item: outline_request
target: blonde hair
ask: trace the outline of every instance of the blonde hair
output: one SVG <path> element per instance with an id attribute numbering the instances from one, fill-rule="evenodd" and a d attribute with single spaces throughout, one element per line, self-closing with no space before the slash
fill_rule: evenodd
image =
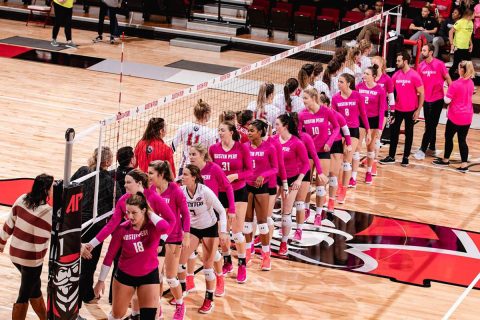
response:
<path id="1" fill-rule="evenodd" d="M 269 95 L 273 94 L 274 90 L 274 85 L 271 83 L 264 83 L 260 86 L 259 91 L 257 97 L 255 113 L 256 112 L 255 118 L 259 119 L 263 117 L 265 110 L 265 106 L 267 102 L 267 99 Z"/>
<path id="2" fill-rule="evenodd" d="M 203 158 L 204 161 L 207 162 L 210 160 L 209 154 L 207 149 L 203 144 L 199 143 L 196 143 L 191 145 L 191 148 L 193 148 L 200 153 L 200 154 Z"/>
<path id="3" fill-rule="evenodd" d="M 349 68 L 353 71 L 354 71 L 354 67 L 356 64 L 355 60 L 355 56 L 357 56 L 361 55 L 361 53 L 360 49 L 356 48 L 351 48 L 348 52 L 346 59 L 345 66 Z"/>
<path id="4" fill-rule="evenodd" d="M 194 108 L 194 115 L 197 120 L 205 120 L 207 119 L 205 118 L 211 114 L 211 108 L 209 104 L 205 102 L 201 99 L 199 99 L 196 104 Z"/>
<path id="5" fill-rule="evenodd" d="M 372 43 L 368 40 L 366 39 L 362 39 L 359 44 L 358 47 L 358 48 L 361 52 L 361 54 L 364 54 L 365 52 L 366 51 L 372 47 Z"/>
<path id="6" fill-rule="evenodd" d="M 475 72 L 474 67 L 472 62 L 470 61 L 462 60 L 458 66 L 458 68 L 462 68 L 464 71 L 463 79 L 474 78 L 475 76 Z"/>
<path id="7" fill-rule="evenodd" d="M 108 146 L 104 146 L 103 148 L 102 146 L 100 168 L 102 169 L 106 169 L 111 163 L 113 159 L 113 154 L 111 150 Z M 91 156 L 88 161 L 88 166 L 91 170 L 95 170 L 97 165 L 98 157 L 98 148 L 96 148 Z"/>
<path id="8" fill-rule="evenodd" d="M 380 75 L 386 73 L 386 63 L 385 59 L 381 56 L 376 56 L 372 57 L 372 64 L 374 59 L 375 59 L 380 61 L 382 65 L 380 69 L 379 68 L 380 72 Z"/>

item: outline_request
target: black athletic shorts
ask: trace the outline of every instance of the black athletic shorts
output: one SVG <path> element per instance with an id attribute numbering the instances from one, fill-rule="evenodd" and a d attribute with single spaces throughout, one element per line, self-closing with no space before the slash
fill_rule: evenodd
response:
<path id="1" fill-rule="evenodd" d="M 227 196 L 226 192 L 219 192 L 218 194 L 218 198 L 220 202 L 225 209 L 228 209 L 229 207 L 228 199 Z"/>
<path id="2" fill-rule="evenodd" d="M 269 189 L 268 187 L 268 192 L 270 196 L 278 194 L 277 193 L 277 187 L 270 187 Z"/>
<path id="3" fill-rule="evenodd" d="M 343 154 L 344 150 L 342 140 L 339 140 L 334 142 L 330 151 L 330 154 Z"/>
<path id="4" fill-rule="evenodd" d="M 375 116 L 377 117 L 368 117 L 368 120 L 370 129 L 378 129 L 379 125 L 379 116 Z M 360 127 L 365 129 L 365 127 L 362 120 L 360 118 Z"/>
<path id="5" fill-rule="evenodd" d="M 307 171 L 307 172 L 302 180 L 302 181 L 306 182 L 310 182 L 311 180 L 311 170 Z"/>
<path id="6" fill-rule="evenodd" d="M 156 284 L 160 284 L 159 275 L 159 271 L 157 267 L 156 269 L 146 275 L 142 276 L 137 276 L 139 277 L 129 275 L 123 272 L 118 268 L 114 276 L 117 281 L 124 285 L 132 287 L 137 288 L 143 285 Z"/>
<path id="7" fill-rule="evenodd" d="M 287 179 L 288 186 L 291 186 L 294 181 L 297 180 L 298 176 L 297 174 L 296 176 L 295 176 L 288 178 Z M 281 179 L 277 175 L 277 185 L 280 187 L 284 186 L 283 185 L 283 183 Z"/>
<path id="8" fill-rule="evenodd" d="M 359 139 L 360 135 L 359 133 L 359 129 L 358 127 L 356 128 L 349 128 L 350 136 L 351 138 L 355 138 Z"/>
<path id="9" fill-rule="evenodd" d="M 247 184 L 247 189 L 248 193 L 257 194 L 269 194 L 269 190 L 268 183 L 264 183 L 261 187 L 257 188 L 253 186 L 251 186 Z"/>
<path id="10" fill-rule="evenodd" d="M 318 152 L 317 155 L 319 159 L 329 160 L 330 158 L 330 152 Z"/>
<path id="11" fill-rule="evenodd" d="M 234 190 L 234 196 L 235 202 L 247 202 L 248 200 L 248 192 L 246 186 L 243 187 L 237 190 Z M 219 192 L 219 200 L 225 208 L 228 208 L 228 202 L 226 194 L 226 192 Z"/>
<path id="12" fill-rule="evenodd" d="M 212 226 L 204 229 L 198 229 L 191 227 L 190 230 L 190 234 L 194 235 L 195 236 L 200 240 L 204 238 L 215 238 L 219 236 L 218 231 L 218 223 L 216 223 Z"/>
<path id="13" fill-rule="evenodd" d="M 158 254 L 158 257 L 165 257 L 166 251 L 166 245 L 170 244 L 177 245 L 182 245 L 182 241 L 180 241 L 168 242 L 168 238 L 167 241 L 163 244 L 162 249 Z"/>

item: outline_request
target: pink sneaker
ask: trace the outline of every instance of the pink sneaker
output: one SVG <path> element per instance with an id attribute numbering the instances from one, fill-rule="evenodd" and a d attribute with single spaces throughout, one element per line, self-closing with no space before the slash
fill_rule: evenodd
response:
<path id="1" fill-rule="evenodd" d="M 233 267 L 232 263 L 224 263 L 223 268 L 222 266 L 222 270 L 223 274 L 231 273 L 233 271 Z"/>
<path id="2" fill-rule="evenodd" d="M 351 188 L 355 188 L 356 186 L 356 180 L 351 177 L 349 181 L 349 183 L 348 187 Z"/>
<path id="3" fill-rule="evenodd" d="M 336 199 L 339 204 L 343 204 L 345 201 L 346 194 L 347 188 L 343 186 L 342 186 L 338 188 Z"/>
<path id="4" fill-rule="evenodd" d="M 287 246 L 287 242 L 283 242 L 283 240 L 280 245 L 280 247 L 278 253 L 279 255 L 286 256 L 288 251 Z"/>
<path id="5" fill-rule="evenodd" d="M 214 303 L 212 300 L 206 299 L 205 299 L 202 306 L 198 310 L 198 312 L 203 314 L 207 314 L 212 312 L 214 308 Z"/>
<path id="6" fill-rule="evenodd" d="M 252 253 L 251 249 L 252 248 L 246 248 L 246 263 L 248 264 L 251 259 L 251 254 L 252 256 L 251 251 Z"/>
<path id="7" fill-rule="evenodd" d="M 365 178 L 365 183 L 368 184 L 372 184 L 373 180 L 372 175 L 370 172 L 367 172 Z"/>
<path id="8" fill-rule="evenodd" d="M 186 309 L 185 308 L 185 303 L 181 303 L 183 304 L 178 304 L 177 303 L 175 312 L 173 316 L 173 320 L 183 320 L 184 318 Z"/>
<path id="9" fill-rule="evenodd" d="M 322 216 L 321 214 L 316 214 L 315 216 L 314 225 L 317 226 L 321 226 Z"/>
<path id="10" fill-rule="evenodd" d="M 271 262 L 270 251 L 268 252 L 263 252 L 262 250 L 262 257 L 261 270 L 264 271 L 270 271 L 271 269 Z"/>
<path id="11" fill-rule="evenodd" d="M 376 159 L 373 163 L 372 168 L 372 173 L 371 171 L 372 176 L 377 176 L 377 163 Z"/>
<path id="12" fill-rule="evenodd" d="M 328 205 L 327 209 L 329 213 L 330 212 L 333 213 L 334 211 L 335 203 L 335 199 L 330 198 L 328 201 Z"/>
<path id="13" fill-rule="evenodd" d="M 246 266 L 242 264 L 238 266 L 237 277 L 237 283 L 242 284 L 246 282 L 247 280 L 247 270 Z"/>
<path id="14" fill-rule="evenodd" d="M 301 241 L 302 239 L 302 235 L 303 231 L 301 229 L 297 229 L 294 234 L 293 240 L 294 239 L 296 241 Z"/>
<path id="15" fill-rule="evenodd" d="M 308 218 L 310 217 L 311 212 L 310 208 L 305 208 L 305 221 L 309 219 Z"/>
<path id="16" fill-rule="evenodd" d="M 186 291 L 187 293 L 194 292 L 196 291 L 195 287 L 194 276 L 192 275 L 187 275 L 186 278 Z"/>
<path id="17" fill-rule="evenodd" d="M 261 245 L 261 241 L 260 236 L 256 236 L 253 243 L 254 246 Z"/>
<path id="18" fill-rule="evenodd" d="M 216 275 L 216 283 L 215 296 L 218 297 L 223 297 L 225 294 L 225 285 L 224 276 L 222 275 Z"/>

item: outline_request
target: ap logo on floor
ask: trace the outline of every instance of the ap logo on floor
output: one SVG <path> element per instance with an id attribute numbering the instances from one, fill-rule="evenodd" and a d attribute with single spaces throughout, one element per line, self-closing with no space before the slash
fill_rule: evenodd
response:
<path id="1" fill-rule="evenodd" d="M 391 218 L 360 212 L 336 210 L 322 221 L 322 226 L 318 227 L 309 222 L 304 223 L 303 238 L 301 242 L 290 241 L 288 254 L 285 258 L 290 260 L 349 271 L 364 273 L 414 285 L 429 287 L 431 281 L 440 282 L 467 287 L 480 271 L 480 233 L 473 232 Z M 280 212 L 274 213 L 275 227 L 272 249 L 276 252 L 280 244 L 281 221 Z M 480 283 L 476 284 L 475 289 L 480 289 Z"/>

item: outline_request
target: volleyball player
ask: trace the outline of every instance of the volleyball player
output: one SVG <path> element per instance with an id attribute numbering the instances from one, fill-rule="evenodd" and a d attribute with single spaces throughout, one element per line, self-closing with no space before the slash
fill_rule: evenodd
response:
<path id="1" fill-rule="evenodd" d="M 314 80 L 314 65 L 309 63 L 303 65 L 302 66 L 298 73 L 298 77 L 299 87 L 300 87 L 302 91 L 309 88 L 312 88 L 312 84 Z M 302 93 L 301 92 L 300 97 L 302 97 Z"/>
<path id="2" fill-rule="evenodd" d="M 213 162 L 220 166 L 225 173 L 232 186 L 234 192 L 235 210 L 235 216 L 229 224 L 228 229 L 232 228 L 233 237 L 236 247 L 238 258 L 237 283 L 245 283 L 247 280 L 246 257 L 246 246 L 245 237 L 243 233 L 248 196 L 246 186 L 246 179 L 250 177 L 252 173 L 252 164 L 247 146 L 239 142 L 240 136 L 235 127 L 231 122 L 222 122 L 219 126 L 219 132 L 220 142 L 209 147 L 209 154 Z M 230 244 L 228 243 L 222 247 L 222 254 L 224 258 L 223 271 L 224 274 L 231 272 L 233 267 L 230 251 Z"/>
<path id="3" fill-rule="evenodd" d="M 177 277 L 180 264 L 179 263 L 182 246 L 185 248 L 189 246 L 190 242 L 190 215 L 185 196 L 182 191 L 173 180 L 173 173 L 168 162 L 156 160 L 150 163 L 148 174 L 151 185 L 166 202 L 176 217 L 176 222 L 165 241 L 165 273 L 169 287 L 175 301 L 176 310 L 173 316 L 173 320 L 183 320 L 186 309 L 183 299 L 182 291 L 186 292 L 186 282 L 180 283 Z M 193 276 L 191 280 L 193 283 Z"/>
<path id="4" fill-rule="evenodd" d="M 335 59 L 332 59 L 328 64 L 325 71 L 324 72 L 322 80 L 328 86 L 330 90 L 329 97 L 331 97 L 338 92 L 338 85 L 337 76 L 339 72 L 341 66 L 339 62 Z"/>
<path id="5" fill-rule="evenodd" d="M 324 93 L 329 99 L 330 97 L 330 90 L 328 86 L 322 79 L 324 71 L 323 65 L 320 63 L 316 63 L 314 66 L 314 72 L 313 76 L 314 78 L 313 82 L 313 86 L 317 91 L 319 94 Z"/>
<path id="6" fill-rule="evenodd" d="M 299 82 L 294 78 L 289 78 L 284 85 L 284 89 L 283 93 L 276 94 L 274 98 L 273 103 L 279 110 L 280 114 L 287 112 L 300 112 L 304 107 L 304 105 L 301 96 L 302 90 L 299 86 Z"/>
<path id="7" fill-rule="evenodd" d="M 339 76 L 339 81 L 338 83 L 340 91 L 332 97 L 332 109 L 340 112 L 347 122 L 352 142 L 352 150 L 356 150 L 359 139 L 359 133 L 360 117 L 367 128 L 367 144 L 370 144 L 370 129 L 364 106 L 364 101 L 360 94 L 357 91 L 353 90 L 355 88 L 354 84 L 355 80 L 353 76 L 349 74 L 343 74 Z M 352 160 L 358 164 L 361 155 L 357 152 L 354 152 L 353 156 L 348 150 L 344 150 L 343 177 L 342 183 L 339 187 L 337 195 L 337 199 L 339 203 L 344 203 L 346 195 L 347 186 L 355 187 L 356 177 L 352 177 Z"/>
<path id="8" fill-rule="evenodd" d="M 384 115 L 385 111 L 387 108 L 385 90 L 375 82 L 375 79 L 378 74 L 378 65 L 374 65 L 366 68 L 363 74 L 363 81 L 357 86 L 357 90 L 364 99 L 364 103 L 371 133 L 370 143 L 367 143 L 367 170 L 365 178 L 365 184 L 372 184 L 373 180 L 372 175 L 372 169 L 375 158 L 376 141 L 380 138 L 383 127 Z M 361 121 L 360 137 L 356 152 L 360 151 L 362 143 L 366 135 L 365 124 Z M 353 166 L 352 177 L 358 168 L 358 167 Z"/>
<path id="9" fill-rule="evenodd" d="M 151 210 L 144 195 L 140 193 L 132 195 L 127 199 L 126 204 L 127 221 L 121 224 L 113 234 L 111 242 L 103 263 L 98 280 L 94 290 L 97 297 L 105 290 L 105 280 L 108 275 L 113 259 L 121 249 L 119 266 L 116 272 L 113 287 L 113 292 L 112 310 L 108 317 L 109 320 L 122 319 L 128 308 L 129 303 L 134 293 L 137 293 L 141 319 L 154 320 L 159 306 L 159 277 L 157 253 L 158 244 L 162 234 L 168 233 L 170 226 L 167 221 L 163 219 Z"/>
<path id="10" fill-rule="evenodd" d="M 189 148 L 192 144 L 199 143 L 208 148 L 211 145 L 217 142 L 217 138 L 218 136 L 216 130 L 207 126 L 211 116 L 211 106 L 201 99 L 199 99 L 193 109 L 195 120 L 194 122 L 188 122 L 182 125 L 177 131 L 172 143 L 173 150 L 176 151 L 181 145 L 183 150 L 180 167 L 180 171 L 189 162 Z M 181 172 L 178 174 L 181 175 Z"/>
<path id="11" fill-rule="evenodd" d="M 257 100 L 249 103 L 246 110 L 254 111 L 254 119 L 262 119 L 268 122 L 271 127 L 273 127 L 275 122 L 276 117 L 280 114 L 279 110 L 276 106 L 272 104 L 274 96 L 274 85 L 271 83 L 264 83 L 260 86 L 257 98 Z"/>
<path id="12" fill-rule="evenodd" d="M 237 130 L 240 135 L 240 141 L 242 144 L 248 142 L 248 127 L 250 123 L 250 122 L 254 120 L 254 112 L 250 110 L 244 110 L 238 113 L 237 114 L 237 119 L 238 125 L 236 126 Z"/>
<path id="13" fill-rule="evenodd" d="M 318 92 L 314 89 L 308 89 L 304 91 L 303 101 L 306 107 L 298 116 L 298 130 L 301 131 L 303 130 L 313 138 L 318 156 L 320 160 L 323 172 L 329 172 L 330 156 L 330 150 L 335 138 L 339 131 L 339 126 L 333 111 L 326 106 L 327 99 L 325 95 L 318 96 Z M 323 205 L 326 201 L 326 185 L 328 181 L 326 176 L 317 172 L 316 183 L 316 208 L 315 225 L 320 225 L 321 223 Z M 333 125 L 329 136 L 329 123 Z M 306 204 L 310 203 L 310 199 L 307 199 Z"/>
<path id="14" fill-rule="evenodd" d="M 188 164 L 184 169 L 182 179 L 183 186 L 181 188 L 186 198 L 191 220 L 190 234 L 190 245 L 182 250 L 180 261 L 181 266 L 178 275 L 181 280 L 185 280 L 185 264 L 195 249 L 202 243 L 202 252 L 203 272 L 205 276 L 206 284 L 206 292 L 203 304 L 198 311 L 205 314 L 213 311 L 214 307 L 213 297 L 214 293 L 216 276 L 213 267 L 215 257 L 217 252 L 219 236 L 218 230 L 220 227 L 220 241 L 224 243 L 229 241 L 226 226 L 226 211 L 212 190 L 202 183 L 203 179 L 199 168 L 192 164 Z M 214 210 L 219 214 L 218 220 Z"/>
<path id="15" fill-rule="evenodd" d="M 278 117 L 275 123 L 276 134 L 273 138 L 281 144 L 287 180 L 289 191 L 287 195 L 282 197 L 282 205 L 281 209 L 282 215 L 282 239 L 278 253 L 281 255 L 287 255 L 288 250 L 287 245 L 288 238 L 291 230 L 292 222 L 292 212 L 298 203 L 294 203 L 303 179 L 310 168 L 307 151 L 303 143 L 298 136 L 298 130 L 296 121 L 291 114 L 286 113 Z M 283 185 L 281 180 L 277 177 L 277 182 L 279 187 Z"/>
<path id="16" fill-rule="evenodd" d="M 269 228 L 267 223 L 269 202 L 269 182 L 273 175 L 277 174 L 278 170 L 278 162 L 276 152 L 273 146 L 269 143 L 262 140 L 267 134 L 268 125 L 263 121 L 257 119 L 252 122 L 249 127 L 249 141 L 248 146 L 252 163 L 253 174 L 247 180 L 248 200 L 244 231 L 247 243 L 251 243 L 252 239 L 254 212 L 256 216 L 259 229 L 262 246 L 262 262 L 261 269 L 265 271 L 271 270 L 270 251 L 270 243 Z"/>

